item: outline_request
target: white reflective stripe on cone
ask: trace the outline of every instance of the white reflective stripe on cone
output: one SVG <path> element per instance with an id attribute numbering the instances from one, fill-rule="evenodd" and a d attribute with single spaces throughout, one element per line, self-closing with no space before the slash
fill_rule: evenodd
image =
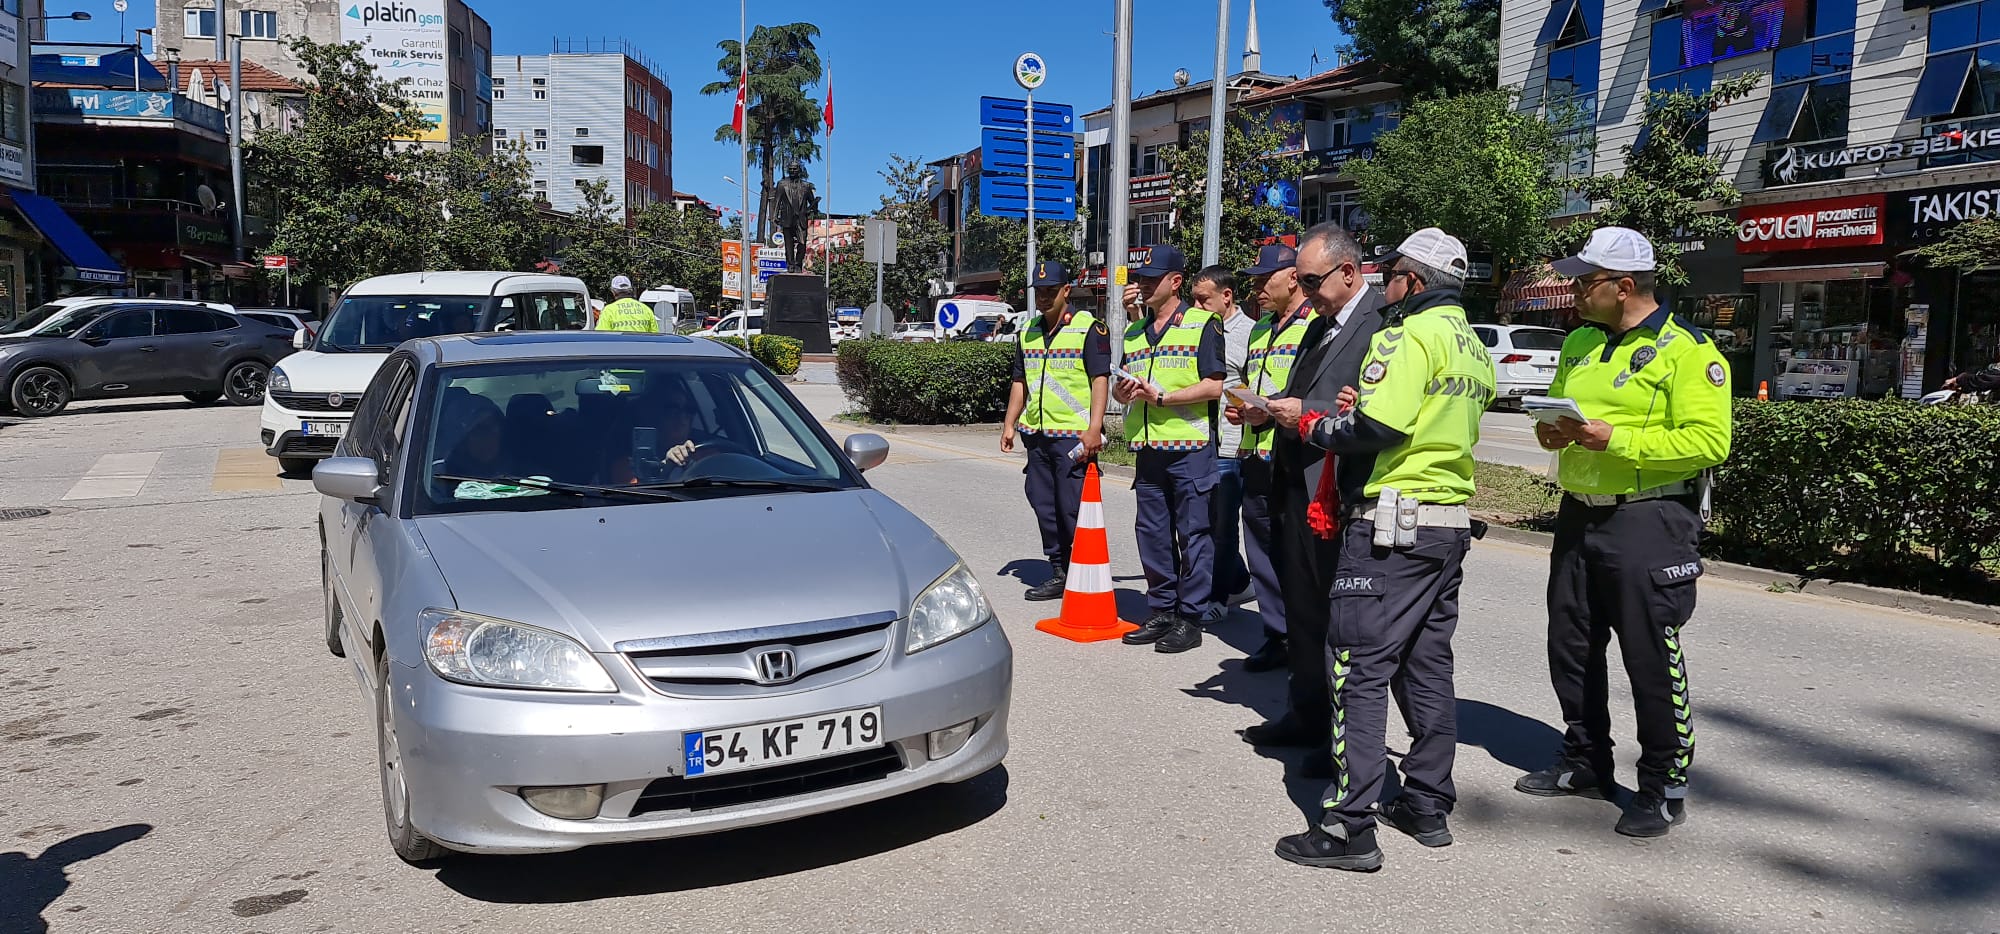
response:
<path id="1" fill-rule="evenodd" d="M 1073 565 L 1068 569 L 1067 582 L 1067 590 L 1076 593 L 1107 593 L 1113 590 L 1112 574 L 1109 565 L 1102 564 L 1090 565 Z"/>
<path id="2" fill-rule="evenodd" d="M 1077 529 L 1100 529 L 1104 528 L 1103 508 L 1101 502 L 1084 502 L 1080 504 L 1076 525 Z"/>

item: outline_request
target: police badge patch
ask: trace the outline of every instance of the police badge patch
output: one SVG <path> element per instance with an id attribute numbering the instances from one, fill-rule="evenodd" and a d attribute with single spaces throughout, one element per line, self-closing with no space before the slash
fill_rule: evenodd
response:
<path id="1" fill-rule="evenodd" d="M 1631 369 L 1635 372 L 1650 363 L 1656 357 L 1657 351 L 1653 346 L 1642 346 L 1635 350 L 1631 358 Z"/>
<path id="2" fill-rule="evenodd" d="M 1369 384 L 1377 384 L 1386 376 L 1386 364 L 1380 361 L 1376 361 L 1369 364 L 1362 374 L 1362 382 Z"/>
<path id="3" fill-rule="evenodd" d="M 1724 385 L 1726 381 L 1726 372 L 1723 366 L 1720 362 L 1711 362 L 1708 366 L 1707 371 L 1707 375 L 1710 382 L 1714 385 L 1719 387 Z"/>

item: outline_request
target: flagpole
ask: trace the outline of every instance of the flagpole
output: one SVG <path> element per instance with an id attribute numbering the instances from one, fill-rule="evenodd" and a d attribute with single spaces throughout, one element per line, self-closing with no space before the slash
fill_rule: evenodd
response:
<path id="1" fill-rule="evenodd" d="M 748 183 L 750 162 L 748 140 L 749 125 L 747 87 L 747 0 L 739 0 L 739 97 L 741 102 L 742 124 L 739 133 L 741 172 L 741 207 L 739 292 L 742 313 L 739 328 L 745 351 L 749 351 L 750 337 L 749 333 L 750 304 L 753 293 L 756 272 L 750 235 Z"/>
<path id="2" fill-rule="evenodd" d="M 830 277 L 832 257 L 831 234 L 833 213 L 831 200 L 833 172 L 831 151 L 833 130 L 831 108 L 831 71 L 829 66 L 826 70 L 827 94 L 828 110 L 822 115 L 827 127 L 826 172 L 827 195 L 824 211 L 826 227 L 822 240 L 823 254 L 822 258 L 825 289 L 827 293 L 829 310 L 833 306 L 830 288 Z"/>

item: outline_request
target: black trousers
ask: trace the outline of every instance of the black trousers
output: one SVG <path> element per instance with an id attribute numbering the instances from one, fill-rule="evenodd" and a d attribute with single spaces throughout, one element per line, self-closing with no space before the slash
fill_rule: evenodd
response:
<path id="1" fill-rule="evenodd" d="M 1272 538 L 1279 555 L 1277 563 L 1287 628 L 1290 714 L 1300 722 L 1317 729 L 1331 721 L 1325 649 L 1329 614 L 1329 597 L 1341 550 L 1339 535 L 1332 540 L 1319 539 L 1307 524 L 1307 499 L 1296 490 L 1286 489 L 1274 496 L 1275 511 Z M 1281 471 L 1276 482 L 1288 482 Z"/>
<path id="2" fill-rule="evenodd" d="M 1241 459 L 1243 493 L 1242 524 L 1246 533 L 1244 541 L 1245 560 L 1267 637 L 1283 637 L 1287 632 L 1287 618 L 1278 563 L 1278 552 L 1274 542 L 1273 488 L 1274 476 L 1271 461 L 1248 454 Z"/>
<path id="3" fill-rule="evenodd" d="M 1066 568 L 1073 541 L 1088 461 L 1082 458 L 1072 459 L 1067 455 L 1080 441 L 1074 437 L 1051 437 L 1038 432 L 1021 434 L 1027 455 L 1024 476 L 1025 494 L 1036 516 L 1044 554 L 1059 571 Z"/>
<path id="4" fill-rule="evenodd" d="M 1633 690 L 1639 744 L 1638 788 L 1669 797 L 1684 796 L 1694 745 L 1686 663 L 1679 634 L 1696 606 L 1696 581 L 1703 572 L 1697 549 L 1702 524 L 1692 502 L 1665 498 L 1609 507 L 1591 507 L 1566 496 L 1559 509 L 1548 586 L 1548 647 L 1552 679 L 1566 725 L 1563 757 L 1590 765 L 1609 780 L 1613 765 L 1608 704 L 1607 647 L 1615 635 Z"/>
<path id="5" fill-rule="evenodd" d="M 1391 691 L 1413 738 L 1401 764 L 1403 796 L 1419 814 L 1448 814 L 1457 800 L 1452 774 L 1456 742 L 1456 707 L 1451 640 L 1456 628 L 1463 559 L 1471 542 L 1470 530 L 1418 528 L 1416 545 L 1406 549 L 1379 548 L 1373 545 L 1374 522 L 1360 519 L 1343 528 L 1339 569 L 1333 580 L 1328 637 L 1324 651 L 1331 685 L 1334 780 L 1323 795 L 1324 825 L 1340 822 L 1352 833 L 1372 827 L 1387 768 L 1386 742 L 1387 706 Z"/>

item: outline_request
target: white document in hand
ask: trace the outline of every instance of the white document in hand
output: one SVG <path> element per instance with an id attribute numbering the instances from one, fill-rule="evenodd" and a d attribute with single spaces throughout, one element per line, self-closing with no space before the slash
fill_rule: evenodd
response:
<path id="1" fill-rule="evenodd" d="M 1522 399 L 1523 410 L 1531 417 L 1540 422 L 1554 424 L 1558 419 L 1566 418 L 1582 423 L 1588 421 L 1573 399 L 1541 396 L 1527 396 Z"/>
<path id="2" fill-rule="evenodd" d="M 1233 402 L 1240 407 L 1259 410 L 1268 414 L 1270 410 L 1270 400 L 1252 391 L 1246 386 L 1235 386 L 1225 387 L 1225 391 Z"/>
<path id="3" fill-rule="evenodd" d="M 1122 366 L 1117 366 L 1116 371 L 1122 379 L 1130 381 L 1146 388 L 1150 391 L 1156 393 L 1162 393 L 1161 387 L 1150 381 L 1133 374 Z"/>

